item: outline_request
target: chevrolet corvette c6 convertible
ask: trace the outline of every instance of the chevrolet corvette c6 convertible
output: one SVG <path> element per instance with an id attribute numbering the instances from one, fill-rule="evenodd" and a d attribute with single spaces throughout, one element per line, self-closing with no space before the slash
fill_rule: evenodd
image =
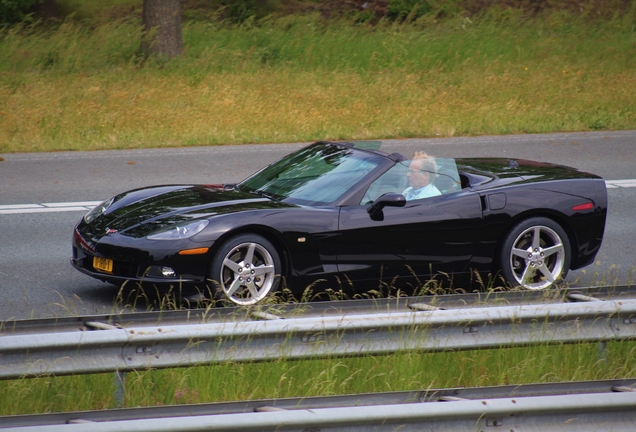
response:
<path id="1" fill-rule="evenodd" d="M 72 266 L 89 276 L 118 285 L 126 281 L 163 287 L 187 285 L 242 306 L 257 303 L 284 285 L 299 294 L 309 285 L 337 288 L 334 281 L 344 281 L 355 290 L 385 284 L 415 288 L 434 277 L 460 287 L 475 280 L 502 280 L 506 285 L 535 290 L 552 287 L 572 270 L 592 263 L 601 245 L 607 213 L 607 193 L 603 178 L 565 166 L 526 160 L 495 158 L 434 158 L 421 154 L 410 160 L 398 152 L 389 154 L 370 144 L 317 142 L 286 156 L 237 184 L 162 185 L 133 190 L 114 196 L 91 210 L 76 225 L 72 239 Z M 424 190 L 423 182 L 432 193 L 427 196 L 408 194 L 408 189 Z M 421 176 L 423 181 L 419 184 L 413 179 Z"/>

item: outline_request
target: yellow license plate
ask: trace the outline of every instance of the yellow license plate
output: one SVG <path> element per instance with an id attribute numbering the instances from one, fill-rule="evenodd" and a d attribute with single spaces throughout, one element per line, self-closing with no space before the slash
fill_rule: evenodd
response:
<path id="1" fill-rule="evenodd" d="M 93 257 L 93 265 L 94 269 L 100 271 L 108 273 L 112 273 L 113 271 L 113 260 L 104 258 L 97 257 Z"/>

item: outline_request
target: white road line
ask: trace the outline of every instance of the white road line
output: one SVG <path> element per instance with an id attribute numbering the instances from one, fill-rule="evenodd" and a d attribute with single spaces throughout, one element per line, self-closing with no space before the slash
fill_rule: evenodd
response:
<path id="1" fill-rule="evenodd" d="M 606 180 L 606 186 L 608 189 L 613 188 L 627 188 L 636 187 L 636 179 L 627 179 L 623 180 Z"/>
<path id="2" fill-rule="evenodd" d="M 36 208 L 22 209 L 4 210 L 0 210 L 0 215 L 5 214 L 16 214 L 39 213 L 50 213 L 54 212 L 77 211 L 82 211 L 87 212 L 92 208 L 86 207 L 77 207 L 67 206 L 69 207 L 47 208 Z"/>
<path id="3" fill-rule="evenodd" d="M 0 215 L 7 214 L 17 214 L 40 213 L 60 212 L 67 211 L 81 211 L 86 212 L 102 202 L 100 201 L 85 201 L 83 202 L 49 203 L 33 204 L 24 204 L 0 205 Z"/>
<path id="4" fill-rule="evenodd" d="M 84 202 L 73 202 L 51 203 L 42 203 L 41 205 L 48 208 L 71 207 L 88 207 L 92 208 L 96 206 L 103 201 L 86 201 Z"/>
<path id="5" fill-rule="evenodd" d="M 82 202 L 64 202 L 54 203 L 24 204 L 0 205 L 0 215 L 13 214 L 42 213 L 70 211 L 88 211 L 94 207 L 101 203 L 101 201 L 84 201 Z M 622 180 L 606 180 L 606 186 L 608 189 L 627 188 L 632 188 L 636 187 L 636 179 L 626 179 Z"/>
<path id="6" fill-rule="evenodd" d="M 24 209 L 35 208 L 39 208 L 43 207 L 39 204 L 17 204 L 13 205 L 4 205 L 0 206 L 0 209 L 8 209 L 6 210 L 15 209 Z"/>

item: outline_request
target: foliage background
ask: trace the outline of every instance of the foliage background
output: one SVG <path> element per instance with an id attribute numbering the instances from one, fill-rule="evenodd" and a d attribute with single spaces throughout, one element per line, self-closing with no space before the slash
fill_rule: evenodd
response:
<path id="1" fill-rule="evenodd" d="M 39 21 L 36 14 L 0 30 L 0 152 L 14 152 L 302 141 L 337 139 L 391 138 L 628 129 L 636 129 L 636 2 L 624 0 L 589 1 L 511 0 L 409 0 L 343 1 L 245 0 L 237 2 L 186 0 L 184 8 L 184 56 L 175 59 L 145 58 L 138 52 L 141 35 L 141 0 L 57 0 L 57 18 Z"/>

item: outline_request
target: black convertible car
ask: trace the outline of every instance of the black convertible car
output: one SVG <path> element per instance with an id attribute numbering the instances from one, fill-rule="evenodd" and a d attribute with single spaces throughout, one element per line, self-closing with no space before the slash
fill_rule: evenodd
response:
<path id="1" fill-rule="evenodd" d="M 369 143 L 316 142 L 277 161 L 238 184 L 156 186 L 124 192 L 100 204 L 83 217 L 74 229 L 72 265 L 87 275 L 116 284 L 129 281 L 160 286 L 189 285 L 242 305 L 255 304 L 280 287 L 282 279 L 292 291 L 301 292 L 313 282 L 340 279 L 354 288 L 385 283 L 412 287 L 437 277 L 458 284 L 480 275 L 485 280 L 501 277 L 508 284 L 529 289 L 546 289 L 565 277 L 568 271 L 591 264 L 601 245 L 607 213 L 607 194 L 603 178 L 564 166 L 531 161 L 492 158 L 441 159 L 417 152 L 411 161 L 398 153 L 387 154 Z"/>

